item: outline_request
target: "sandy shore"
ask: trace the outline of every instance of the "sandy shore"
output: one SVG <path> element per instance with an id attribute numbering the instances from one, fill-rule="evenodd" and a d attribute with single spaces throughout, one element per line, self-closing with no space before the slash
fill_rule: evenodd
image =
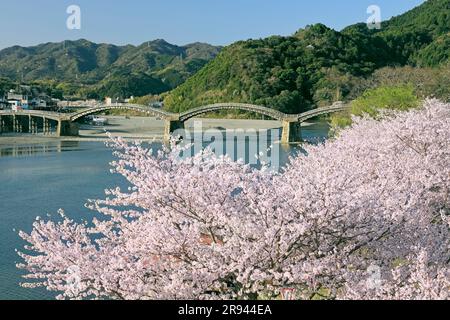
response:
<path id="1" fill-rule="evenodd" d="M 140 140 L 145 141 L 158 140 L 162 140 L 164 129 L 164 121 L 155 118 L 145 117 L 131 117 L 128 119 L 122 116 L 107 116 L 109 124 L 104 127 L 100 126 L 80 125 L 80 135 L 76 137 L 56 137 L 39 135 L 21 134 L 4 134 L 0 135 L 0 145 L 44 143 L 54 141 L 104 141 L 108 140 L 106 133 L 107 132 L 116 137 L 119 136 L 127 140 Z M 201 128 L 203 130 L 207 130 L 215 128 L 220 129 L 242 129 L 246 130 L 251 129 L 259 130 L 280 128 L 282 124 L 278 121 L 258 120 L 240 120 L 218 119 L 191 119 L 185 123 L 186 129 Z M 304 123 L 303 126 L 308 126 L 308 123 Z"/>

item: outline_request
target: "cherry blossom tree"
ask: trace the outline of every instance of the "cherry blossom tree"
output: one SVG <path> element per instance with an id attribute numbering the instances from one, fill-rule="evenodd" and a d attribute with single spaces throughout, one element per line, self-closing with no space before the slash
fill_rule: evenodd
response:
<path id="1" fill-rule="evenodd" d="M 118 160 L 112 163 L 113 171 L 124 176 L 132 187 L 127 190 L 115 189 L 107 191 L 107 199 L 88 202 L 87 206 L 102 216 L 82 223 L 74 222 L 62 212 L 59 221 L 37 219 L 31 234 L 20 232 L 20 236 L 29 244 L 19 254 L 24 262 L 17 266 L 27 271 L 25 287 L 41 286 L 58 293 L 60 299 L 229 299 L 278 298 L 285 288 L 294 288 L 298 299 L 449 299 L 450 225 L 450 105 L 428 99 L 420 109 L 403 113 L 386 114 L 380 119 L 359 118 L 336 138 L 321 145 L 304 147 L 306 153 L 296 156 L 282 172 L 277 173 L 264 168 L 258 170 L 205 150 L 191 158 L 179 157 L 184 147 L 177 146 L 154 153 L 137 143 L 128 144 L 119 139 L 113 142 Z"/>

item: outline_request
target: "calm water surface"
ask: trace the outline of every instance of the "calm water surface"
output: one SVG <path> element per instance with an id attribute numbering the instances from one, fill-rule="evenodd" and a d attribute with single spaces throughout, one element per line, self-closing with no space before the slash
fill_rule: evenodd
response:
<path id="1" fill-rule="evenodd" d="M 0 146 L 0 299 L 53 299 L 56 295 L 43 289 L 24 289 L 19 286 L 23 272 L 15 268 L 15 264 L 20 261 L 14 249 L 21 249 L 25 243 L 16 235 L 19 229 L 30 233 L 32 224 L 37 216 L 45 217 L 48 213 L 55 216 L 58 209 L 64 208 L 68 216 L 76 220 L 83 218 L 89 218 L 93 213 L 83 207 L 88 199 L 104 198 L 104 189 L 116 186 L 126 187 L 126 183 L 123 177 L 109 173 L 109 162 L 114 159 L 110 150 L 101 142 L 56 142 L 33 145 Z M 304 128 L 302 133 L 305 140 L 311 140 L 324 139 L 328 134 L 328 125 L 324 122 L 320 122 L 310 127 Z M 282 150 L 281 161 L 286 161 L 288 154 L 296 150 Z"/>

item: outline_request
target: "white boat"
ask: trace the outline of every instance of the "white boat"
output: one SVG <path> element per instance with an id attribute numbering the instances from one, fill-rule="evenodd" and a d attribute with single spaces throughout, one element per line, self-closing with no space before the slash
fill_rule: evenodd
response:
<path id="1" fill-rule="evenodd" d="M 88 116 L 86 117 L 88 121 L 91 125 L 99 126 L 103 126 L 108 124 L 108 119 L 103 117 L 99 117 L 94 115 L 95 116 Z"/>
<path id="2" fill-rule="evenodd" d="M 92 121 L 93 123 L 93 125 L 103 126 L 108 124 L 108 120 L 107 118 L 99 117 L 94 117 Z"/>

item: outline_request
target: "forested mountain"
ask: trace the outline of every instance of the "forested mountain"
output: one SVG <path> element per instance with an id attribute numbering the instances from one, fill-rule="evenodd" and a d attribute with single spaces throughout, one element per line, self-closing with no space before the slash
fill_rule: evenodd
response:
<path id="1" fill-rule="evenodd" d="M 62 90 L 67 90 L 67 94 L 76 93 L 80 90 L 92 95 L 115 94 L 135 94 L 160 93 L 171 89 L 182 83 L 217 55 L 221 48 L 201 43 L 196 43 L 180 47 L 170 44 L 163 40 L 158 40 L 147 42 L 139 46 L 118 46 L 107 44 L 98 44 L 85 40 L 67 41 L 59 43 L 47 43 L 32 47 L 22 47 L 16 46 L 0 51 L 0 76 L 13 80 L 27 82 L 49 80 L 59 83 Z M 126 84 L 131 82 L 136 82 L 132 89 Z M 114 88 L 124 86 L 125 88 L 116 92 Z"/>
<path id="2" fill-rule="evenodd" d="M 165 101 L 168 108 L 175 111 L 180 111 L 204 104 L 225 101 L 240 101 L 266 105 L 288 113 L 303 111 L 314 106 L 326 104 L 349 97 L 352 92 L 358 91 L 358 86 L 376 70 L 386 66 L 397 67 L 408 65 L 434 67 L 448 63 L 450 55 L 450 41 L 449 37 L 450 25 L 450 0 L 429 0 L 420 6 L 404 14 L 383 23 L 381 30 L 369 30 L 366 24 L 356 24 L 339 32 L 320 24 L 307 27 L 288 37 L 275 36 L 264 39 L 238 42 L 224 49 L 218 56 L 195 75 L 165 97 Z"/>
<path id="3" fill-rule="evenodd" d="M 264 39 L 241 41 L 224 48 L 198 43 L 182 46 L 172 45 L 163 40 L 150 41 L 138 46 L 118 46 L 107 44 L 97 44 L 84 40 L 49 43 L 27 48 L 16 46 L 0 51 L 0 74 L 4 88 L 9 81 L 33 83 L 58 96 L 68 96 L 94 98 L 139 96 L 164 93 L 165 106 L 172 111 L 181 111 L 204 104 L 225 101 L 248 102 L 269 106 L 288 113 L 294 113 L 340 100 L 353 98 L 380 79 L 370 79 L 377 70 L 384 69 L 383 74 L 390 74 L 386 67 L 394 69 L 391 74 L 395 78 L 402 74 L 401 67 L 409 66 L 425 70 L 414 74 L 429 77 L 434 72 L 429 69 L 439 66 L 445 71 L 439 74 L 444 80 L 448 73 L 450 52 L 450 0 L 428 0 L 423 4 L 404 14 L 384 22 L 380 30 L 371 30 L 363 23 L 352 25 L 341 31 L 335 31 L 322 24 L 311 25 L 287 37 L 275 36 Z M 431 83 L 428 87 L 433 88 L 438 84 Z"/>
<path id="4" fill-rule="evenodd" d="M 424 4 L 390 20 L 382 23 L 382 28 L 379 30 L 375 29 L 369 30 L 365 24 L 359 24 L 345 28 L 342 32 L 351 35 L 359 32 L 367 35 L 371 35 L 373 39 L 381 39 L 387 44 L 392 60 L 404 64 L 412 64 L 420 66 L 433 66 L 449 60 L 450 54 L 449 37 L 450 39 L 450 1 L 446 0 L 428 0 Z"/>

